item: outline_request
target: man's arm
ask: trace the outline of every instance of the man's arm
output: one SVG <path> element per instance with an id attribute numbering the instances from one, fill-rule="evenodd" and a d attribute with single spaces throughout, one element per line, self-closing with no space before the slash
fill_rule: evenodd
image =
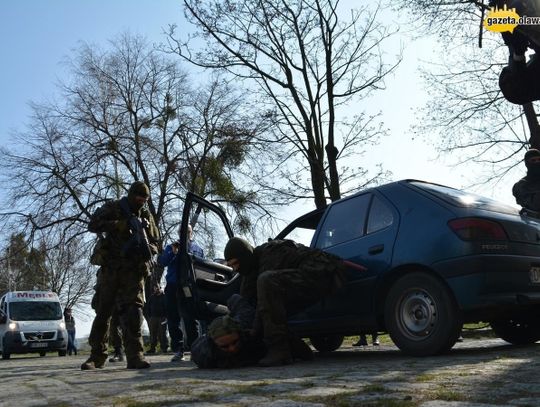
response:
<path id="1" fill-rule="evenodd" d="M 517 203 L 523 207 L 535 211 L 540 211 L 540 182 L 538 185 L 528 182 L 524 180 L 520 180 L 514 186 L 512 191 Z"/>
<path id="2" fill-rule="evenodd" d="M 158 257 L 158 262 L 161 266 L 166 267 L 170 266 L 173 262 L 176 256 L 176 254 L 174 253 L 172 245 L 167 245 L 165 249 Z"/>
<path id="3" fill-rule="evenodd" d="M 112 203 L 107 203 L 101 207 L 97 209 L 91 217 L 88 226 L 88 230 L 93 233 L 110 233 L 116 231 L 127 229 L 128 225 L 126 220 L 118 219 L 117 213 L 113 208 Z"/>

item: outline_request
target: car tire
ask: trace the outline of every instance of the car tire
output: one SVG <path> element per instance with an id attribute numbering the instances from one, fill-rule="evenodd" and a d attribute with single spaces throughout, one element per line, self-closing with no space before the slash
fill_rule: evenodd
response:
<path id="1" fill-rule="evenodd" d="M 385 318 L 386 328 L 396 346 L 407 354 L 415 356 L 428 356 L 443 353 L 452 348 L 459 337 L 462 326 L 460 315 L 456 304 L 448 288 L 434 276 L 424 272 L 413 272 L 398 279 L 390 288 L 385 305 Z"/>
<path id="2" fill-rule="evenodd" d="M 317 336 L 309 338 L 311 343 L 315 348 L 318 351 L 322 353 L 331 352 L 337 350 L 342 344 L 345 336 L 339 335 L 329 335 L 327 336 Z"/>
<path id="3" fill-rule="evenodd" d="M 61 357 L 65 357 L 67 355 L 67 351 L 65 350 L 59 350 L 58 352 L 58 356 Z"/>
<path id="4" fill-rule="evenodd" d="M 496 336 L 504 340 L 505 341 L 515 345 L 525 345 L 534 343 L 540 340 L 540 319 L 525 316 L 514 319 L 499 321 L 492 321 L 490 324 Z"/>
<path id="5" fill-rule="evenodd" d="M 7 352 L 3 351 L 2 354 L 2 359 L 7 360 L 9 360 L 11 356 L 11 354 Z"/>

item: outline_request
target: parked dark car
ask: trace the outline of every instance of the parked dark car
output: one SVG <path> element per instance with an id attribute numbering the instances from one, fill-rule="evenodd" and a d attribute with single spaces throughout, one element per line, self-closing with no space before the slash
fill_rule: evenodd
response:
<path id="1" fill-rule="evenodd" d="M 497 336 L 512 344 L 527 344 L 540 340 L 540 220 L 521 215 L 515 207 L 457 189 L 417 180 L 404 180 L 372 188 L 332 203 L 326 209 L 313 211 L 295 220 L 275 237 L 281 239 L 307 235 L 311 246 L 333 253 L 353 263 L 365 266 L 367 271 L 354 267 L 348 268 L 346 285 L 325 300 L 301 313 L 289 317 L 289 328 L 302 337 L 309 337 L 318 351 L 331 351 L 340 347 L 344 336 L 368 332 L 388 332 L 396 345 L 407 354 L 422 356 L 449 351 L 459 338 L 463 323 L 484 321 L 490 323 Z M 193 310 L 201 318 L 209 319 L 225 311 L 226 299 L 239 289 L 239 278 L 228 266 L 190 256 L 182 244 L 182 284 L 192 297 Z M 232 232 L 225 215 L 218 207 L 190 193 L 184 210 L 182 230 L 186 232 L 188 220 L 194 225 L 196 236 L 209 236 L 207 244 L 221 251 Z"/>

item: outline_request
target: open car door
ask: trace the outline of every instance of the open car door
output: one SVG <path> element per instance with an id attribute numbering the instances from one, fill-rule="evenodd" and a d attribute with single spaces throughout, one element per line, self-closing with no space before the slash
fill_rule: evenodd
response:
<path id="1" fill-rule="evenodd" d="M 179 275 L 179 288 L 184 296 L 192 314 L 195 319 L 208 321 L 227 312 L 226 303 L 232 294 L 239 292 L 240 284 L 240 276 L 227 266 L 222 258 L 225 245 L 233 235 L 232 229 L 223 210 L 216 205 L 188 191 L 183 212 L 180 233 L 180 246 L 177 258 Z M 197 256 L 189 252 L 188 224 L 192 225 L 193 239 L 204 251 L 204 257 Z"/>

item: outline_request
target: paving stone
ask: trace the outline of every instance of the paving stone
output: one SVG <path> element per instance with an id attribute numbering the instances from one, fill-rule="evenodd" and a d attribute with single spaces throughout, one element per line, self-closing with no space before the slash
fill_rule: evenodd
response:
<path id="1" fill-rule="evenodd" d="M 80 365 L 87 356 L 65 357 L 14 356 L 9 360 L 0 360 L 0 407 L 83 406 L 197 406 L 249 407 L 254 406 L 277 407 L 287 406 L 312 407 L 343 405 L 385 404 L 428 407 L 540 406 L 540 344 L 527 347 L 513 347 L 498 339 L 466 340 L 446 355 L 434 357 L 418 358 L 406 356 L 391 345 L 359 350 L 351 347 L 342 347 L 339 351 L 324 355 L 316 353 L 315 361 L 274 368 L 262 368 L 254 367 L 230 370 L 199 370 L 189 359 L 176 363 L 170 363 L 170 355 L 158 355 L 149 357 L 153 367 L 143 370 L 126 370 L 124 364 L 108 364 L 105 368 L 92 371 L 80 371 Z"/>

